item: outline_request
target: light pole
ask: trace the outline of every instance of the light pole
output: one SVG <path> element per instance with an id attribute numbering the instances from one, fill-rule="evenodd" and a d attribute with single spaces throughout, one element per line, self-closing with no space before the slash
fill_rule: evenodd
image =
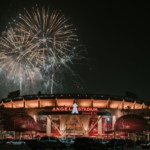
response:
<path id="1" fill-rule="evenodd" d="M 14 125 L 14 139 L 16 139 L 16 136 L 15 127 L 16 129 L 15 124 L 15 120 L 13 121 Z"/>
<path id="2" fill-rule="evenodd" d="M 108 116 L 106 119 L 106 121 L 107 133 L 107 140 L 108 138 L 108 127 L 110 119 Z"/>

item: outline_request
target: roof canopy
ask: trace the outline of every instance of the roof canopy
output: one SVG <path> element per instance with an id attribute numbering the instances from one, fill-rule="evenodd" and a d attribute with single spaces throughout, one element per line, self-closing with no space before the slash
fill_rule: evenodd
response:
<path id="1" fill-rule="evenodd" d="M 10 118 L 5 119 L 5 127 L 7 130 L 22 131 L 20 132 L 27 131 L 31 131 L 35 130 L 35 125 L 36 125 L 34 120 L 31 116 L 23 114 L 24 115 L 10 116 Z"/>
<path id="2" fill-rule="evenodd" d="M 130 132 L 140 132 L 145 131 L 150 129 L 150 127 L 149 127 L 147 122 L 146 119 L 145 119 L 141 116 L 133 114 L 128 114 L 130 115 L 126 115 L 119 117 L 121 118 L 118 118 L 115 124 L 115 131 L 119 131 Z"/>

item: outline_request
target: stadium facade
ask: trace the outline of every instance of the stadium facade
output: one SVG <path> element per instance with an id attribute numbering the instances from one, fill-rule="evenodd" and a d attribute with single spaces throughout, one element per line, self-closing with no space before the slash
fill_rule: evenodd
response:
<path id="1" fill-rule="evenodd" d="M 119 131 L 115 131 L 115 124 L 117 119 L 124 115 L 131 114 L 141 115 L 148 120 L 150 115 L 150 107 L 149 105 L 137 100 L 125 97 L 115 96 L 102 95 L 80 94 L 55 94 L 51 95 L 43 94 L 38 95 L 28 95 L 20 97 L 11 97 L 4 99 L 0 100 L 0 105 L 1 121 L 1 133 L 7 133 L 8 135 L 12 134 L 14 137 L 14 130 L 15 134 L 19 132 L 22 136 L 27 138 L 40 136 L 45 135 L 50 135 L 62 137 L 71 136 L 75 137 L 80 136 L 87 136 L 103 138 L 110 138 L 119 137 L 136 136 L 131 133 Z M 146 129 L 141 132 L 149 136 L 149 133 Z"/>

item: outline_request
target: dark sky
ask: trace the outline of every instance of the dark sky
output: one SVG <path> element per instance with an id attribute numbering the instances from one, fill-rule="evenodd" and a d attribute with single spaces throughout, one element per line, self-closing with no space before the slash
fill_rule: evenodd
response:
<path id="1" fill-rule="evenodd" d="M 137 95 L 139 99 L 150 102 L 150 42 L 150 11 L 148 2 L 140 2 L 132 3 L 127 1 L 119 3 L 114 3 L 106 2 L 102 3 L 97 0 L 85 1 L 87 0 L 40 0 L 42 1 L 34 0 L 29 1 L 25 0 L 1 0 L 0 11 L 0 31 L 2 32 L 4 28 L 7 24 L 11 18 L 15 17 L 24 7 L 28 8 L 36 5 L 36 3 L 40 5 L 45 6 L 49 5 L 50 7 L 60 9 L 67 17 L 71 18 L 72 22 L 77 29 L 77 32 L 80 42 L 86 46 L 88 54 L 87 53 L 88 61 L 87 65 L 84 63 L 79 66 L 78 67 L 77 71 L 81 78 L 85 93 L 109 94 L 112 95 L 124 96 L 127 91 L 133 92 Z"/>

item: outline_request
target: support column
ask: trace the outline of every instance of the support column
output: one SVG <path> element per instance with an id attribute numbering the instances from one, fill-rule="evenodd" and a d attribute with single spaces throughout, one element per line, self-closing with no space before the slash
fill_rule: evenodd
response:
<path id="1" fill-rule="evenodd" d="M 98 122 L 98 134 L 100 137 L 101 139 L 102 135 L 102 117 Z"/>
<path id="2" fill-rule="evenodd" d="M 50 116 L 47 116 L 47 123 L 46 130 L 46 134 L 49 135 L 51 134 L 51 123 Z"/>
<path id="3" fill-rule="evenodd" d="M 114 126 L 116 121 L 116 116 L 112 116 L 112 130 L 114 130 Z M 115 130 L 114 133 L 113 138 L 115 138 Z"/>

